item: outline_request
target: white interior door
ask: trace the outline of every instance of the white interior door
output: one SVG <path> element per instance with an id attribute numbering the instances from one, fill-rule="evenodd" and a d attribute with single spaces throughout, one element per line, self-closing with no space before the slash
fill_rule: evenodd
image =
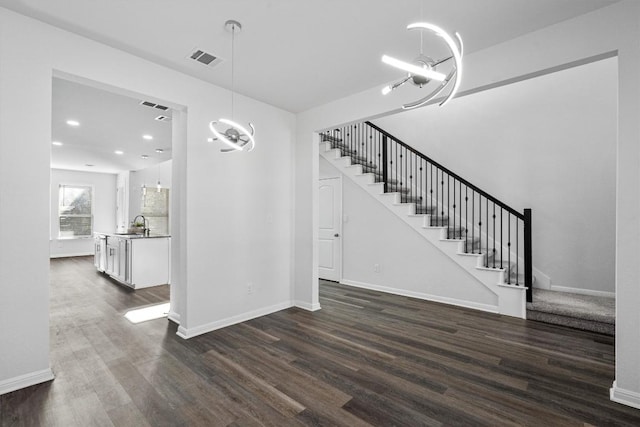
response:
<path id="1" fill-rule="evenodd" d="M 335 281 L 340 281 L 341 277 L 342 257 L 341 230 L 342 206 L 342 181 L 340 177 L 323 179 L 319 179 L 319 241 L 318 246 L 319 254 L 318 258 L 319 262 L 319 277 L 323 279 Z"/>

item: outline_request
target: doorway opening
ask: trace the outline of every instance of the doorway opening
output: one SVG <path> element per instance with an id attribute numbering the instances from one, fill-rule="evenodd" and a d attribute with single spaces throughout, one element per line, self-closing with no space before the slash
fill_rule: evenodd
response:
<path id="1" fill-rule="evenodd" d="M 78 273 L 90 275 L 84 285 L 106 283 L 116 290 L 110 294 L 96 285 L 93 293 L 108 300 L 129 298 L 132 304 L 121 309 L 131 309 L 159 303 L 171 303 L 170 319 L 179 323 L 180 299 L 175 284 L 180 282 L 181 268 L 170 268 L 180 261 L 180 256 L 169 248 L 181 242 L 180 199 L 182 193 L 180 182 L 184 181 L 184 168 L 173 159 L 174 153 L 186 148 L 185 108 L 176 104 L 64 73 L 55 71 L 52 79 L 51 144 L 51 200 L 50 253 L 53 282 L 56 268 L 65 268 L 75 264 Z M 98 246 L 94 241 L 94 233 L 110 233 L 116 235 L 130 235 L 136 230 L 135 217 L 146 214 L 144 229 L 149 237 L 167 236 L 166 279 L 155 290 L 151 288 L 152 297 L 138 298 L 139 293 L 117 283 L 125 283 L 126 262 L 114 263 L 123 271 L 100 275 L 96 271 L 82 267 L 85 260 L 93 264 Z M 71 189 L 77 188 L 90 188 L 90 197 L 68 199 L 61 203 L 60 188 Z"/>

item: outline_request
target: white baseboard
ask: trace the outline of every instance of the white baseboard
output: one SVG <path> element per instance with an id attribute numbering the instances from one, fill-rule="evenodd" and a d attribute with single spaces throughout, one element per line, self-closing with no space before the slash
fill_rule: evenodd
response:
<path id="1" fill-rule="evenodd" d="M 50 258 L 61 258 L 72 257 L 89 256 L 93 256 L 94 254 L 93 252 L 85 253 L 87 252 L 83 253 L 73 253 L 67 254 L 69 253 L 59 254 L 50 254 Z"/>
<path id="2" fill-rule="evenodd" d="M 30 373 L 11 378 L 6 380 L 0 381 L 0 395 L 5 394 L 20 389 L 53 380 L 55 377 L 51 369 L 49 368 L 43 370 Z"/>
<path id="3" fill-rule="evenodd" d="M 552 285 L 550 290 L 559 292 L 563 292 L 579 294 L 592 296 L 605 297 L 615 298 L 615 292 L 611 292 L 592 290 L 578 288 L 559 286 Z"/>
<path id="4" fill-rule="evenodd" d="M 180 315 L 177 313 L 173 311 L 170 311 L 167 317 L 169 320 L 177 324 L 178 325 L 180 325 Z"/>
<path id="5" fill-rule="evenodd" d="M 293 306 L 309 311 L 316 311 L 321 309 L 320 302 L 312 304 L 306 302 L 300 301 L 295 301 Z"/>
<path id="6" fill-rule="evenodd" d="M 634 391 L 626 390 L 617 387 L 616 381 L 614 381 L 611 389 L 610 390 L 610 400 L 622 404 L 635 408 L 640 409 L 640 393 Z"/>
<path id="7" fill-rule="evenodd" d="M 294 305 L 291 301 L 287 301 L 278 304 L 256 310 L 205 324 L 199 326 L 188 328 L 182 326 L 178 326 L 177 335 L 182 338 L 187 339 L 216 330 L 266 315 L 292 307 Z"/>
<path id="8" fill-rule="evenodd" d="M 551 280 L 549 276 L 543 273 L 534 266 L 533 269 L 533 275 L 535 279 L 533 287 L 546 290 L 550 290 L 552 285 L 551 284 Z"/>
<path id="9" fill-rule="evenodd" d="M 441 303 L 479 310 L 492 313 L 498 313 L 499 311 L 498 307 L 492 305 L 477 303 L 469 301 L 460 300 L 453 298 L 439 296 L 400 289 L 376 285 L 350 280 L 341 280 L 341 284 L 393 294 L 403 296 Z"/>

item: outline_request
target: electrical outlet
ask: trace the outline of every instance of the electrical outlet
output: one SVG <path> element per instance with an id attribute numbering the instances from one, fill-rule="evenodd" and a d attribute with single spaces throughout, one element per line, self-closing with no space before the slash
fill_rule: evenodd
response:
<path id="1" fill-rule="evenodd" d="M 373 265 L 374 272 L 379 273 L 380 271 L 380 265 L 377 263 Z"/>
<path id="2" fill-rule="evenodd" d="M 247 294 L 251 295 L 253 293 L 254 287 L 253 289 L 253 284 L 252 282 L 248 282 L 247 285 Z"/>

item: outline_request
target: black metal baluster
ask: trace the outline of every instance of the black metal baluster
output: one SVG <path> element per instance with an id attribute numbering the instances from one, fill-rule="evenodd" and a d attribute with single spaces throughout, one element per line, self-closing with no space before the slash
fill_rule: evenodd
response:
<path id="1" fill-rule="evenodd" d="M 438 218 L 438 222 L 442 220 L 440 210 L 439 188 L 440 186 L 439 170 L 436 166 L 436 185 L 435 198 L 436 214 L 439 219 Z M 442 224 L 437 224 L 440 225 Z"/>
<path id="2" fill-rule="evenodd" d="M 460 180 L 458 180 L 458 200 L 456 203 L 458 215 L 459 216 L 458 221 L 459 225 L 461 229 L 461 233 L 463 234 L 463 238 L 466 242 L 466 228 L 462 228 L 462 184 Z"/>
<path id="3" fill-rule="evenodd" d="M 360 128 L 360 134 L 362 139 L 362 143 L 364 147 L 364 164 L 370 166 L 371 166 L 371 163 L 369 157 L 369 146 L 368 139 L 366 134 L 366 130 L 363 126 L 359 126 Z"/>
<path id="4" fill-rule="evenodd" d="M 361 157 L 364 159 L 360 159 L 357 161 L 363 165 L 363 173 L 367 172 L 365 169 L 367 165 L 366 156 L 367 158 L 366 144 L 366 140 L 367 139 L 363 138 L 362 131 L 362 127 L 358 125 L 358 138 L 360 143 L 361 149 Z"/>
<path id="5" fill-rule="evenodd" d="M 468 201 L 468 186 L 465 186 L 465 228 L 466 232 L 465 247 L 465 253 L 468 253 Z M 473 239 L 471 243 L 473 249 Z"/>
<path id="6" fill-rule="evenodd" d="M 472 190 L 472 222 L 471 220 L 472 226 L 472 242 L 476 241 L 475 240 L 475 190 Z M 472 246 L 472 253 L 475 253 L 475 246 Z"/>
<path id="7" fill-rule="evenodd" d="M 516 227 L 516 272 L 515 276 L 516 280 L 516 285 L 519 286 L 519 235 L 519 227 Z"/>
<path id="8" fill-rule="evenodd" d="M 399 159 L 399 164 L 396 166 L 400 168 L 399 169 L 400 180 L 399 185 L 399 189 L 402 196 L 402 190 L 405 184 L 404 170 L 403 165 L 403 147 L 399 145 L 399 152 L 400 150 Z M 401 200 L 405 200 L 404 197 L 401 196 Z"/>
<path id="9" fill-rule="evenodd" d="M 510 269 L 511 261 L 511 218 L 510 220 L 511 213 L 509 213 L 508 216 L 508 245 L 507 243 L 508 249 L 508 263 L 509 269 Z M 510 270 L 507 278 L 507 283 L 509 284 L 511 283 L 510 278 Z M 517 225 L 517 217 L 516 219 L 516 227 Z"/>
<path id="10" fill-rule="evenodd" d="M 492 268 L 496 269 L 496 223 L 495 206 L 495 202 L 492 203 L 493 209 L 492 219 L 493 221 L 493 247 L 492 254 L 493 262 L 493 266 Z"/>
<path id="11" fill-rule="evenodd" d="M 455 177 L 453 180 L 453 202 L 452 206 L 453 210 L 453 224 L 454 232 L 457 239 L 458 235 L 456 229 L 456 203 L 455 182 Z M 450 185 L 449 174 L 448 176 L 447 182 L 448 188 Z M 462 233 L 460 231 L 460 236 L 458 237 L 462 237 Z"/>
<path id="12" fill-rule="evenodd" d="M 382 135 L 382 159 L 383 171 L 384 191 L 385 193 L 388 192 L 388 140 L 386 135 Z"/>
<path id="13" fill-rule="evenodd" d="M 485 232 L 486 236 L 486 240 L 487 260 L 487 264 L 486 266 L 488 269 L 489 265 L 489 252 L 490 248 L 489 241 L 489 208 L 488 210 L 489 199 L 485 197 L 486 205 L 486 214 L 485 218 L 486 222 L 486 230 Z"/>
<path id="14" fill-rule="evenodd" d="M 440 198 L 441 211 L 441 215 L 444 216 L 445 210 L 445 203 L 444 182 L 444 172 L 445 171 L 441 170 L 441 175 L 440 179 L 441 189 L 440 193 L 441 199 Z M 451 238 L 449 236 L 449 231 L 447 231 L 447 238 Z M 449 225 L 447 225 L 447 230 L 449 230 Z"/>
<path id="15" fill-rule="evenodd" d="M 479 228 L 480 249 L 479 253 L 481 253 L 482 245 L 482 196 L 483 195 L 479 194 L 479 224 L 478 222 Z M 488 253 L 486 257 L 485 255 L 485 267 L 488 267 Z"/>
<path id="16" fill-rule="evenodd" d="M 410 156 L 409 160 L 410 168 L 410 177 L 409 175 L 410 183 L 410 193 L 411 197 L 415 199 L 416 211 L 417 212 L 419 208 L 420 204 L 417 193 L 416 189 L 417 185 L 417 159 L 414 152 L 410 150 L 409 154 Z"/>
<path id="17" fill-rule="evenodd" d="M 532 302 L 533 288 L 532 256 L 532 210 L 528 208 L 524 210 L 524 252 L 525 286 L 527 287 L 526 292 L 526 298 L 528 302 Z"/>
<path id="18" fill-rule="evenodd" d="M 502 270 L 503 266 L 503 215 L 504 209 L 500 207 L 500 267 Z"/>
<path id="19" fill-rule="evenodd" d="M 430 208 L 431 206 L 430 212 L 432 218 L 433 216 L 433 164 L 431 163 L 429 164 L 430 170 Z M 431 220 L 431 225 L 433 225 L 433 223 Z"/>
<path id="20" fill-rule="evenodd" d="M 420 158 L 419 161 L 419 181 L 418 179 L 419 184 L 416 189 L 416 193 L 419 193 L 420 197 L 420 203 L 421 207 L 420 212 L 423 213 L 423 200 L 422 193 L 427 194 L 422 191 L 426 189 L 426 174 L 423 174 L 424 163 L 424 159 Z M 424 183 L 423 181 L 423 176 L 425 179 Z"/>

